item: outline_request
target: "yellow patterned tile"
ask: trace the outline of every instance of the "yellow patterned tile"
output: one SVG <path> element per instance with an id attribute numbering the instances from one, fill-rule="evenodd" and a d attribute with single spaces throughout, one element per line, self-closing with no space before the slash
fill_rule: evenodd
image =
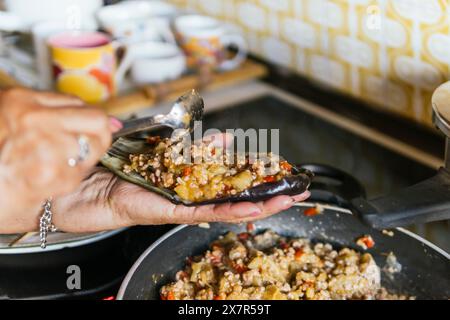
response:
<path id="1" fill-rule="evenodd" d="M 323 83 L 330 85 L 331 87 L 345 91 L 349 91 L 349 68 L 344 64 L 337 60 L 330 59 L 329 57 L 315 54 L 311 54 L 309 61 L 310 75 L 315 79 Z"/>
<path id="2" fill-rule="evenodd" d="M 259 3 L 263 6 L 267 8 L 268 10 L 273 11 L 278 13 L 281 12 L 285 12 L 289 11 L 291 3 L 290 4 L 291 0 L 275 0 L 277 1 L 269 0 L 259 0 Z"/>
<path id="3" fill-rule="evenodd" d="M 225 9 L 224 11 L 225 2 L 221 0 L 210 0 L 206 1 L 198 1 L 198 8 L 205 14 L 214 16 L 218 18 L 224 17 L 225 15 Z"/>
<path id="4" fill-rule="evenodd" d="M 318 48 L 319 33 L 319 29 L 313 25 L 294 18 L 287 17 L 281 20 L 281 28 L 280 33 L 282 39 L 300 48 L 314 49 Z"/>
<path id="5" fill-rule="evenodd" d="M 382 76 L 374 74 L 370 72 L 362 70 L 360 73 L 362 86 L 361 93 L 362 97 L 384 108 L 406 116 L 412 112 L 411 108 L 412 104 L 411 97 L 412 99 L 412 90 L 409 86 L 405 86 L 402 82 L 387 79 Z"/>
<path id="6" fill-rule="evenodd" d="M 270 37 L 263 37 L 261 42 L 262 52 L 263 56 L 274 63 L 284 66 L 289 67 L 294 67 L 294 63 L 295 59 L 294 55 L 295 53 L 292 47 L 287 43 L 283 41 L 276 37 Z"/>
<path id="7" fill-rule="evenodd" d="M 329 86 L 368 101 L 380 108 L 386 109 L 427 125 L 431 125 L 431 110 L 430 101 L 433 90 L 436 86 L 450 77 L 450 0 L 246 0 L 170 0 L 177 6 L 194 9 L 201 13 L 211 15 L 234 24 L 240 27 L 249 44 L 250 51 L 254 54 L 279 64 L 290 67 L 300 73 Z"/>
<path id="8" fill-rule="evenodd" d="M 295 67 L 294 67 L 297 72 L 302 75 L 309 75 L 308 72 L 308 61 L 309 57 L 307 52 L 303 49 L 298 47 L 295 47 Z"/>
<path id="9" fill-rule="evenodd" d="M 438 22 L 431 24 L 425 24 L 421 25 L 422 42 L 421 43 L 421 59 L 426 62 L 431 64 L 440 70 L 443 78 L 448 78 L 449 74 L 450 60 L 450 16 L 444 14 Z M 448 3 L 444 0 L 440 1 L 440 8 L 445 13 L 448 9 Z"/>
<path id="10" fill-rule="evenodd" d="M 425 0 L 427 1 L 419 0 L 388 0 L 396 14 L 400 16 L 405 19 L 423 24 L 434 24 L 438 23 L 441 19 L 445 18 L 446 14 L 443 2 L 439 0 Z"/>
<path id="11" fill-rule="evenodd" d="M 236 14 L 238 19 L 238 23 L 244 26 L 250 30 L 260 33 L 266 31 L 268 27 L 268 19 L 266 10 L 262 7 L 255 3 L 251 1 L 238 1 L 236 5 L 236 10 L 237 10 Z"/>
<path id="12" fill-rule="evenodd" d="M 341 3 L 329 0 L 306 0 L 306 11 L 307 20 L 320 26 L 336 30 L 344 29 L 347 23 L 346 15 L 348 6 L 344 3 Z"/>

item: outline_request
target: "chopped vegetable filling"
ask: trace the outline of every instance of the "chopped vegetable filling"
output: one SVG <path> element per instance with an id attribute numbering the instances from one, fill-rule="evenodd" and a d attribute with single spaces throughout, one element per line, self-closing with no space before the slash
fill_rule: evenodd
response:
<path id="1" fill-rule="evenodd" d="M 148 143 L 154 145 L 152 152 L 145 154 L 130 154 L 130 163 L 122 167 L 125 173 L 138 173 L 147 180 L 158 187 L 174 190 L 180 198 L 194 202 L 197 202 L 231 196 L 264 183 L 270 183 L 279 181 L 285 177 L 292 175 L 292 166 L 286 161 L 280 161 L 279 157 L 270 153 L 262 159 L 252 159 L 239 153 L 232 157 L 222 148 L 215 146 L 210 142 L 202 142 L 189 147 L 190 157 L 185 158 L 182 142 L 174 142 L 169 139 L 162 139 L 158 137 L 148 138 Z"/>
<path id="2" fill-rule="evenodd" d="M 364 299 L 414 299 L 403 295 L 390 294 L 380 283 L 380 269 L 370 253 L 360 253 L 347 247 L 337 250 L 327 243 L 312 243 L 307 239 L 287 239 L 269 230 L 256 236 L 246 232 L 237 235 L 231 232 L 213 242 L 208 250 L 203 255 L 193 258 L 184 270 L 177 273 L 175 282 L 163 286 L 160 291 L 161 298 L 183 300 L 189 299 L 210 300 L 293 300 Z"/>

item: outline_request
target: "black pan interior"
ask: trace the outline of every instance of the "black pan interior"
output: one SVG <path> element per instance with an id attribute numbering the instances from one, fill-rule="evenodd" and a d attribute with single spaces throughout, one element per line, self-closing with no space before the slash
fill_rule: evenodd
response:
<path id="1" fill-rule="evenodd" d="M 361 250 L 355 243 L 355 239 L 365 234 L 370 234 L 375 241 L 376 245 L 368 251 L 372 254 L 380 267 L 385 266 L 386 254 L 393 251 L 402 267 L 401 273 L 396 273 L 393 280 L 382 272 L 382 282 L 385 287 L 394 292 L 407 294 L 415 296 L 419 299 L 450 299 L 450 265 L 448 257 L 444 252 L 439 252 L 421 241 L 395 229 L 393 238 L 366 226 L 349 214 L 327 209 L 323 214 L 312 217 L 303 216 L 303 207 L 294 207 L 282 213 L 255 223 L 256 232 L 266 229 L 271 229 L 283 235 L 293 237 L 307 237 L 315 241 L 325 241 L 333 244 L 337 247 L 348 246 L 357 250 Z M 210 242 L 228 231 L 241 232 L 245 231 L 245 225 L 235 225 L 220 223 L 211 224 L 209 229 L 201 228 L 197 226 L 187 226 L 163 240 L 150 251 L 145 252 L 141 261 L 136 263 L 137 267 L 132 269 L 122 285 L 121 291 L 123 299 L 159 299 L 159 290 L 161 286 L 173 280 L 176 272 L 184 267 L 186 257 L 199 254 L 206 250 Z"/>

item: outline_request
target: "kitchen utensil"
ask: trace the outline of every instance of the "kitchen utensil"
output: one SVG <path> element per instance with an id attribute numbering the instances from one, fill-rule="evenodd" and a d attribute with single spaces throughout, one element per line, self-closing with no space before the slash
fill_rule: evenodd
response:
<path id="1" fill-rule="evenodd" d="M 195 68 L 204 65 L 224 71 L 237 68 L 245 59 L 247 54 L 247 46 L 243 37 L 236 33 L 231 32 L 221 23 L 217 20 L 208 16 L 194 15 L 185 15 L 175 19 L 174 25 L 177 39 L 184 50 L 188 58 L 188 67 Z M 231 45 L 237 46 L 237 53 L 232 59 L 226 59 L 226 48 Z"/>
<path id="2" fill-rule="evenodd" d="M 190 130 L 194 128 L 194 122 L 201 120 L 203 114 L 204 104 L 202 97 L 194 90 L 178 98 L 168 114 L 160 114 L 149 117 L 131 120 L 123 122 L 123 128 L 112 136 L 115 139 L 130 135 L 141 131 L 166 127 L 170 128 L 174 130 L 179 129 L 188 129 Z"/>

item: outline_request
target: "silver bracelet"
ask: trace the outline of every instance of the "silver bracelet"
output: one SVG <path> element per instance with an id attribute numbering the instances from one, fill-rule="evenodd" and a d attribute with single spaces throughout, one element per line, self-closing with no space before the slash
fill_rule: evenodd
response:
<path id="1" fill-rule="evenodd" d="M 47 236 L 49 232 L 54 232 L 57 230 L 53 224 L 52 223 L 52 214 L 53 216 L 51 209 L 51 198 L 47 200 L 46 201 L 43 206 L 44 211 L 40 219 L 40 240 L 41 244 L 40 245 L 42 249 L 45 249 L 47 244 Z"/>

